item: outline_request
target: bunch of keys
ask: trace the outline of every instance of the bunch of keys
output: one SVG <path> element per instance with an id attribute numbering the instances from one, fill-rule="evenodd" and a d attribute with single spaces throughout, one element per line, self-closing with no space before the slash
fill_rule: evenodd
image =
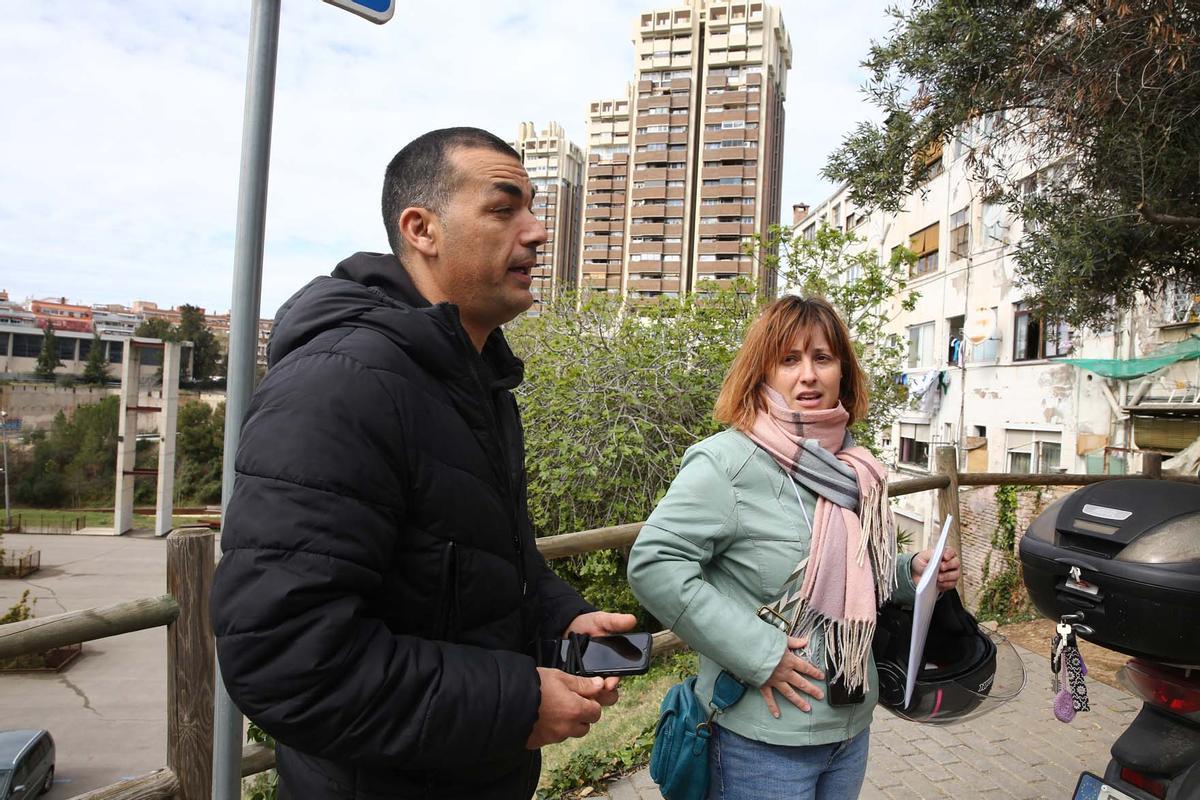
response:
<path id="1" fill-rule="evenodd" d="M 1056 633 L 1051 642 L 1051 691 L 1055 694 L 1054 711 L 1056 718 L 1063 722 L 1070 722 L 1077 712 L 1090 710 L 1086 686 L 1084 680 L 1087 670 L 1078 647 L 1075 621 L 1082 620 L 1082 614 L 1069 614 L 1062 617 L 1056 627 Z M 1090 628 L 1080 625 L 1079 629 L 1090 633 Z"/>

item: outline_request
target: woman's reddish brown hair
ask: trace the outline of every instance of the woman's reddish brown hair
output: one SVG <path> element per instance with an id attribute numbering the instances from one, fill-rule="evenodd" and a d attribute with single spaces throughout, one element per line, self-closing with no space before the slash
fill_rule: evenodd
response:
<path id="1" fill-rule="evenodd" d="M 842 404 L 849 413 L 851 424 L 865 417 L 868 409 L 868 392 L 866 378 L 859 363 L 846 325 L 833 307 L 823 298 L 786 295 L 770 303 L 748 329 L 742 346 L 729 369 L 715 405 L 714 416 L 718 421 L 744 431 L 750 428 L 757 413 L 765 407 L 760 389 L 799 335 L 806 339 L 814 327 L 823 333 L 834 355 L 841 361 L 842 375 L 839 396 Z"/>

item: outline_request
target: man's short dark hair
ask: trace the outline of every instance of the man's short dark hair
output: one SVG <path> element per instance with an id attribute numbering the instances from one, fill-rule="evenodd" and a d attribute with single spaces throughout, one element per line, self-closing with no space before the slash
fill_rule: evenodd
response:
<path id="1" fill-rule="evenodd" d="M 430 131 L 412 141 L 396 154 L 386 169 L 382 195 L 382 216 L 392 252 L 399 258 L 403 248 L 403 241 L 399 228 L 399 217 L 405 208 L 418 206 L 440 214 L 459 183 L 447 156 L 457 148 L 484 148 L 500 152 L 520 161 L 520 156 L 511 146 L 490 132 L 472 127 L 455 127 Z"/>

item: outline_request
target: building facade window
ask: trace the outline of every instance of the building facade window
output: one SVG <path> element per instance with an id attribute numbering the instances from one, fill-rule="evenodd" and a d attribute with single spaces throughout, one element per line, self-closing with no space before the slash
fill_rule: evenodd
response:
<path id="1" fill-rule="evenodd" d="M 917 260 L 913 265 L 911 271 L 911 277 L 918 277 L 935 272 L 938 268 L 938 262 L 940 227 L 940 223 L 935 223 L 913 234 L 910 238 L 910 249 L 917 255 Z"/>
<path id="2" fill-rule="evenodd" d="M 56 349 L 58 358 L 63 361 L 74 361 L 76 358 L 76 339 L 64 337 L 60 335 L 55 340 Z"/>
<path id="3" fill-rule="evenodd" d="M 930 442 L 930 425 L 924 424 L 900 423 L 900 432 L 898 458 L 899 464 L 929 470 Z"/>
<path id="4" fill-rule="evenodd" d="M 1014 304 L 1014 330 L 1012 358 L 1014 362 L 1067 356 L 1073 348 L 1073 332 L 1066 323 L 1058 322 L 1047 323 L 1032 314 L 1026 303 L 1021 302 Z"/>
<path id="5" fill-rule="evenodd" d="M 1024 474 L 1039 473 L 1052 473 L 1062 469 L 1061 460 L 1062 454 L 1061 433 L 1056 431 L 1026 430 L 1008 429 L 1006 433 L 1006 467 L 1008 472 Z"/>
<path id="6" fill-rule="evenodd" d="M 950 221 L 950 261 L 954 261 L 966 258 L 970 253 L 970 241 L 969 206 L 953 214 Z"/>
<path id="7" fill-rule="evenodd" d="M 13 334 L 13 357 L 37 358 L 41 351 L 43 335 L 38 334 Z"/>
<path id="8" fill-rule="evenodd" d="M 933 366 L 934 360 L 934 349 L 933 345 L 934 323 L 930 322 L 908 327 L 909 348 L 907 366 L 911 369 L 925 368 Z"/>
<path id="9" fill-rule="evenodd" d="M 944 170 L 942 155 L 943 147 L 941 140 L 934 142 L 923 152 L 917 155 L 915 159 L 918 169 L 917 182 L 926 182 L 942 174 Z"/>
<path id="10" fill-rule="evenodd" d="M 947 346 L 947 365 L 961 366 L 965 361 L 964 349 L 966 344 L 964 334 L 965 314 L 947 318 L 948 341 Z"/>

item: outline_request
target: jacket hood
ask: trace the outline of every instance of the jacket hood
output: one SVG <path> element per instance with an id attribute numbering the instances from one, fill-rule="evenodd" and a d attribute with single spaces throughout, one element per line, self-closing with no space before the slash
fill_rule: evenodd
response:
<path id="1" fill-rule="evenodd" d="M 463 352 L 476 352 L 460 323 L 457 306 L 449 303 L 430 304 L 418 291 L 401 262 L 391 254 L 359 252 L 340 262 L 330 275 L 317 277 L 287 300 L 277 313 L 268 348 L 268 367 L 274 366 L 287 355 L 323 332 L 338 327 L 367 328 L 385 335 L 426 369 L 435 374 L 445 374 L 460 365 Z M 523 378 L 523 364 L 512 352 L 499 328 L 489 335 L 481 355 L 496 377 L 494 388 L 513 389 Z"/>

